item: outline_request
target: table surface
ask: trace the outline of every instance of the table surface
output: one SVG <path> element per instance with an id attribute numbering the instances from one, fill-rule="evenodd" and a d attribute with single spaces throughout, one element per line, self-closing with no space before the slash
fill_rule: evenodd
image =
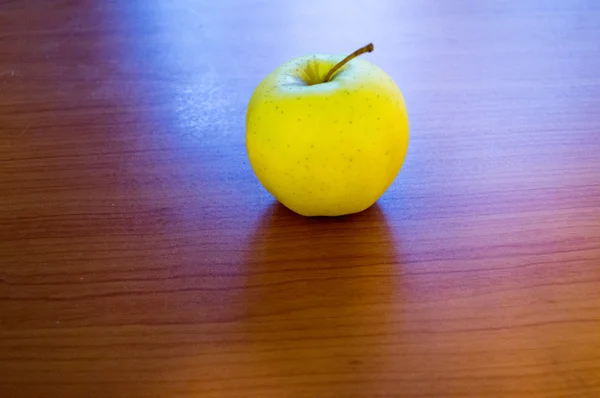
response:
<path id="1" fill-rule="evenodd" d="M 599 397 L 600 388 L 600 2 L 544 0 L 470 2 L 429 0 L 350 2 L 309 0 L 135 1 L 0 1 L 0 389 L 3 397 L 384 397 Z M 376 205 L 354 216 L 324 219 L 299 217 L 274 201 L 254 177 L 245 150 L 245 111 L 251 93 L 266 74 L 288 59 L 308 53 L 348 53 L 373 40 L 376 52 L 364 56 L 390 73 L 404 93 L 411 127 L 409 151 L 400 175 Z"/>

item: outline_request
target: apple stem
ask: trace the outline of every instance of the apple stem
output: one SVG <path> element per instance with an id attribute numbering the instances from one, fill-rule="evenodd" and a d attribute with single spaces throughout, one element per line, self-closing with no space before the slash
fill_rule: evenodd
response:
<path id="1" fill-rule="evenodd" d="M 356 57 L 367 52 L 371 52 L 375 49 L 372 43 L 369 44 L 360 48 L 348 56 L 338 63 L 329 71 L 325 77 L 324 82 L 329 82 L 333 75 L 342 67 L 347 63 Z"/>

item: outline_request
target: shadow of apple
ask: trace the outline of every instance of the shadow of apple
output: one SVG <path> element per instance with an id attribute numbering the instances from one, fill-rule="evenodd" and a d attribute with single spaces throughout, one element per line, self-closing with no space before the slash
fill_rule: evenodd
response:
<path id="1" fill-rule="evenodd" d="M 403 305 L 400 279 L 402 256 L 401 244 L 396 241 L 378 204 L 358 214 L 335 218 L 307 218 L 299 216 L 276 202 L 265 211 L 249 244 L 247 263 L 247 278 L 244 298 L 246 307 L 245 333 L 251 337 L 251 353 L 255 375 L 269 377 L 265 392 L 296 394 L 300 388 L 311 396 L 318 396 L 323 390 L 307 391 L 315 380 L 326 379 L 332 396 L 350 396 L 362 391 L 366 394 L 376 388 L 375 380 L 386 367 L 386 341 L 393 338 Z M 298 378 L 309 383 L 298 388 Z"/>

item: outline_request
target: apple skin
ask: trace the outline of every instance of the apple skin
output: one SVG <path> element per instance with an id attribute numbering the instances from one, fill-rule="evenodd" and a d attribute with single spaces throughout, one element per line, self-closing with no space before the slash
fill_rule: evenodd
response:
<path id="1" fill-rule="evenodd" d="M 284 206 L 303 216 L 338 216 L 360 212 L 373 205 L 392 183 L 401 169 L 408 148 L 409 128 L 405 103 L 401 92 L 393 80 L 379 67 L 363 59 L 355 58 L 338 70 L 329 82 L 321 83 L 329 70 L 345 57 L 341 55 L 316 54 L 296 58 L 280 66 L 272 72 L 258 85 L 249 102 L 246 118 L 246 147 L 250 163 L 260 183 Z"/>

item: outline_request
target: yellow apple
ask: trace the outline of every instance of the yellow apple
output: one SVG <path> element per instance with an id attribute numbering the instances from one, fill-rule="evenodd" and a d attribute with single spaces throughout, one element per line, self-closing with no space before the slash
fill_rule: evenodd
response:
<path id="1" fill-rule="evenodd" d="M 310 55 L 296 58 L 278 67 L 259 84 L 249 101 L 246 124 L 246 146 L 250 163 L 260 183 L 281 203 L 293 211 L 305 216 L 337 216 L 359 212 L 371 206 L 391 185 L 401 168 L 408 148 L 409 132 L 407 113 L 403 96 L 394 81 L 379 67 L 363 59 L 352 57 L 370 49 L 366 46 L 345 59 L 339 55 Z"/>

